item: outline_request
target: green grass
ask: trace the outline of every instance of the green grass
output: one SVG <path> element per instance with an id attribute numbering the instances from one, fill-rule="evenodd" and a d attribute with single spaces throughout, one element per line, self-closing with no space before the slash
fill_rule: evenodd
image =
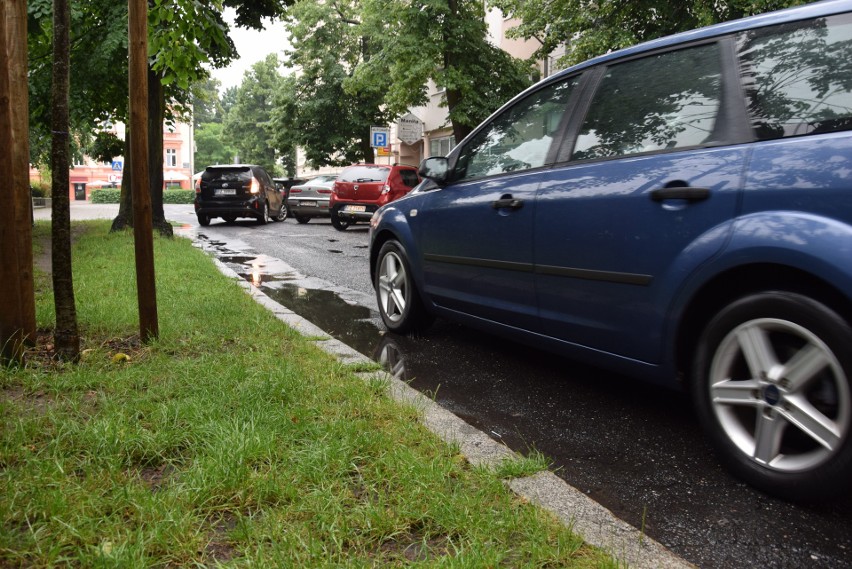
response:
<path id="1" fill-rule="evenodd" d="M 107 222 L 75 223 L 74 283 L 85 356 L 79 365 L 50 365 L 35 359 L 24 368 L 0 370 L 0 566 L 173 567 L 183 566 L 292 567 L 618 567 L 611 558 L 586 545 L 550 515 L 509 492 L 499 474 L 472 466 L 419 423 L 417 411 L 387 398 L 382 381 L 364 381 L 262 309 L 185 239 L 154 239 L 160 339 L 145 347 L 132 340 L 138 331 L 132 233 L 109 234 Z M 52 326 L 54 317 L 49 278 L 37 278 L 37 317 L 40 328 Z M 546 461 L 538 456 L 509 468 L 505 476 L 532 470 Z M 37 224 L 35 240 L 50 234 L 48 225 Z"/>

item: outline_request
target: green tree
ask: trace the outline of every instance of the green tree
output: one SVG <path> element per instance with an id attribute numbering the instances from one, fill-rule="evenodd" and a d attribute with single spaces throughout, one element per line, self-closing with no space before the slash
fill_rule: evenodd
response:
<path id="1" fill-rule="evenodd" d="M 227 31 L 228 27 L 221 15 L 222 5 L 217 2 L 202 3 L 191 0 L 149 0 L 148 14 L 149 28 L 149 52 L 153 54 L 148 66 L 148 167 L 153 225 L 163 235 L 172 236 L 172 228 L 165 218 L 163 203 L 163 127 L 165 120 L 176 118 L 187 119 L 190 112 L 191 86 L 210 77 L 202 64 L 208 63 L 216 67 L 225 66 L 236 52 Z M 132 225 L 132 194 L 130 190 L 130 177 L 125 175 L 122 180 L 121 198 L 119 212 L 112 225 L 112 230 L 121 230 Z M 129 169 L 129 152 L 125 152 L 125 166 Z"/>
<path id="2" fill-rule="evenodd" d="M 196 148 L 194 161 L 198 170 L 202 169 L 209 165 L 216 164 L 226 164 L 232 162 L 237 153 L 236 149 L 225 141 L 223 124 L 216 122 L 209 122 L 200 124 L 195 133 L 195 138 Z"/>
<path id="3" fill-rule="evenodd" d="M 223 119 L 223 110 L 219 95 L 219 90 L 221 86 L 221 82 L 211 76 L 193 84 L 191 92 L 191 98 L 193 125 L 197 129 L 200 125 L 210 123 L 221 123 Z"/>
<path id="4" fill-rule="evenodd" d="M 356 70 L 353 81 L 346 86 L 348 91 L 371 88 L 381 89 L 384 93 L 384 103 L 388 111 L 395 115 L 403 114 L 409 107 L 424 105 L 427 101 L 427 84 L 430 80 L 446 91 L 445 103 L 456 140 L 461 140 L 478 124 L 506 101 L 531 83 L 532 65 L 514 58 L 488 41 L 484 3 L 480 0 L 363 0 L 363 16 L 367 40 L 376 47 L 375 55 Z"/>
<path id="5" fill-rule="evenodd" d="M 492 0 L 491 4 L 499 8 L 507 15 L 519 19 L 521 23 L 509 34 L 515 37 L 538 40 L 542 45 L 533 56 L 544 59 L 561 46 L 565 46 L 565 55 L 557 62 L 561 66 L 567 66 L 607 52 L 666 35 L 716 23 L 804 3 L 804 0 L 731 0 L 724 2 L 709 0 L 687 0 L 683 2 L 673 2 L 666 0 L 639 0 L 628 2 L 617 0 L 601 0 L 593 2 L 586 0 Z"/>
<path id="6" fill-rule="evenodd" d="M 276 94 L 281 88 L 282 78 L 278 69 L 279 63 L 276 54 L 269 54 L 265 59 L 254 64 L 245 74 L 242 82 L 237 90 L 234 104 L 229 110 L 224 122 L 224 130 L 227 140 L 232 141 L 241 162 L 259 164 L 272 173 L 278 171 L 278 154 L 274 145 L 272 116 Z"/>
<path id="7" fill-rule="evenodd" d="M 219 101 L 220 103 L 223 121 L 236 102 L 237 91 L 237 87 L 232 86 L 225 89 L 221 96 Z"/>
<path id="8" fill-rule="evenodd" d="M 78 0 L 72 0 L 70 4 L 71 17 L 69 47 L 70 68 L 73 76 L 70 86 L 69 109 L 69 141 L 73 155 L 78 155 L 92 144 L 95 134 L 102 129 L 105 121 L 125 120 L 128 100 L 127 83 L 127 4 L 110 0 L 88 0 L 84 5 Z M 29 0 L 27 6 L 29 23 L 28 34 L 29 63 L 30 121 L 31 162 L 43 166 L 48 165 L 51 145 L 51 93 L 52 77 L 53 13 L 52 0 Z"/>
<path id="9" fill-rule="evenodd" d="M 289 55 L 288 64 L 301 70 L 292 90 L 285 87 L 279 100 L 275 121 L 279 140 L 285 138 L 295 141 L 304 150 L 307 162 L 313 166 L 350 164 L 354 162 L 373 162 L 374 156 L 370 141 L 370 126 L 385 124 L 394 116 L 384 106 L 384 91 L 387 86 L 387 76 L 379 83 L 347 86 L 355 70 L 374 56 L 373 44 L 361 23 L 361 2 L 354 0 L 342 0 L 335 2 L 319 2 L 304 0 L 296 3 L 288 13 L 293 48 Z"/>

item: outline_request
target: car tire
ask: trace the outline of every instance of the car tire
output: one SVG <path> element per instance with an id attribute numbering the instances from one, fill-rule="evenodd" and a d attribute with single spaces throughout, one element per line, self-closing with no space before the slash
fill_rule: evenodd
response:
<path id="1" fill-rule="evenodd" d="M 282 201 L 281 207 L 278 213 L 273 219 L 278 222 L 282 222 L 286 220 L 288 216 L 288 211 L 285 204 Z"/>
<path id="2" fill-rule="evenodd" d="M 257 218 L 258 224 L 264 225 L 268 223 L 269 217 L 269 208 L 268 204 L 265 200 L 263 203 L 262 201 L 262 206 L 260 214 Z"/>
<path id="3" fill-rule="evenodd" d="M 198 214 L 197 217 L 198 221 L 201 226 L 205 226 L 205 227 L 210 225 L 211 219 L 209 215 L 203 214 Z"/>
<path id="4" fill-rule="evenodd" d="M 336 209 L 331 211 L 331 222 L 334 228 L 339 231 L 344 231 L 350 226 L 350 222 L 341 218 L 338 214 Z"/>
<path id="5" fill-rule="evenodd" d="M 700 339 L 692 375 L 692 394 L 700 422 L 723 463 L 735 474 L 752 485 L 770 494 L 794 501 L 820 499 L 845 493 L 852 474 L 852 388 L 849 383 L 852 376 L 852 328 L 840 315 L 826 305 L 798 293 L 771 291 L 746 296 L 725 307 L 710 321 Z"/>
<path id="6" fill-rule="evenodd" d="M 233 216 L 229 215 L 227 216 L 223 216 L 223 220 L 224 220 L 226 224 L 231 224 L 235 223 L 236 219 L 236 216 Z"/>
<path id="7" fill-rule="evenodd" d="M 307 224 L 310 220 L 312 218 L 293 214 L 295 215 L 294 216 L 294 217 L 299 224 Z"/>
<path id="8" fill-rule="evenodd" d="M 374 278 L 374 285 L 378 307 L 383 321 L 388 330 L 402 334 L 414 331 L 423 331 L 433 322 L 434 318 L 427 310 L 416 287 L 405 251 L 397 241 L 390 240 L 382 245 L 378 255 Z"/>

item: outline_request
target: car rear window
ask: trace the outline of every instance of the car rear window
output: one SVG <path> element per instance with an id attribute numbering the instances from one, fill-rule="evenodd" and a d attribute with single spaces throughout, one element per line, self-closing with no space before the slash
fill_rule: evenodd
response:
<path id="1" fill-rule="evenodd" d="M 336 176 L 326 175 L 322 175 L 311 179 L 308 181 L 300 185 L 324 184 L 335 181 Z"/>
<path id="2" fill-rule="evenodd" d="M 745 85 L 754 132 L 759 139 L 771 139 L 852 129 L 852 26 L 852 15 L 845 14 L 747 32 L 740 35 L 739 39 L 743 81 Z"/>
<path id="3" fill-rule="evenodd" d="M 202 177 L 205 181 L 218 180 L 224 182 L 243 182 L 249 180 L 251 177 L 251 171 L 247 168 L 216 168 L 214 169 L 206 169 Z"/>
<path id="4" fill-rule="evenodd" d="M 340 175 L 338 180 L 344 182 L 357 182 L 361 183 L 374 182 L 386 182 L 390 169 L 386 167 L 365 165 L 366 166 L 355 166 L 345 169 Z"/>

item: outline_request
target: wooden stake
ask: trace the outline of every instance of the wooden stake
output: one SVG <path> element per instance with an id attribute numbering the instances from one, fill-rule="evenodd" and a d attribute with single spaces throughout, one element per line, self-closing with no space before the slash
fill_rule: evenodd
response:
<path id="1" fill-rule="evenodd" d="M 147 68 L 148 54 L 147 31 L 147 0 L 128 0 L 129 18 L 129 69 L 131 178 L 138 301 L 140 318 L 140 335 L 143 343 L 159 336 L 158 325 L 153 250 L 152 211 L 149 184 L 148 127 L 148 116 L 147 99 L 148 91 Z"/>

